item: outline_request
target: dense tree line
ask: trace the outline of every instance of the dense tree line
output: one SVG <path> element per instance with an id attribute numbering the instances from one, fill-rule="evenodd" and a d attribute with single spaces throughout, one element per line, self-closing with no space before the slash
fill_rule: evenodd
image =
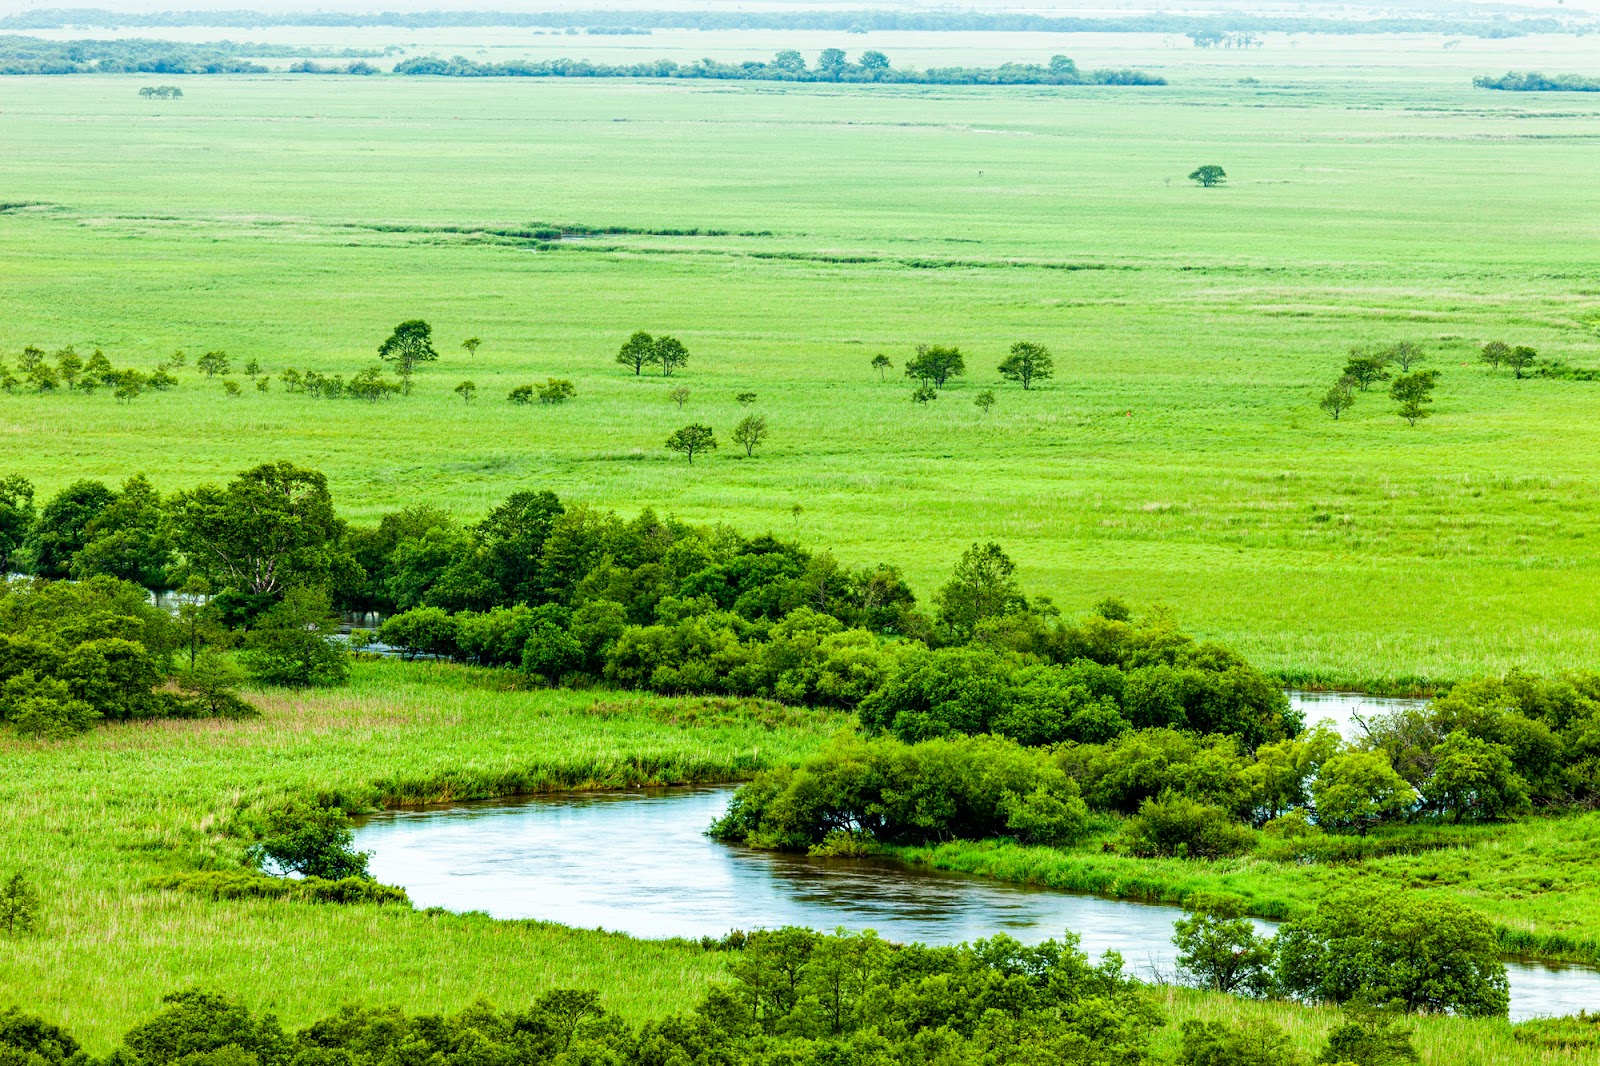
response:
<path id="1" fill-rule="evenodd" d="M 692 1011 L 631 1025 L 606 1011 L 597 992 L 557 988 L 532 997 L 525 1008 L 501 1010 L 481 1000 L 452 1015 L 409 1015 L 396 1007 L 353 1003 L 297 1032 L 287 1032 L 272 1014 L 258 1013 L 222 993 L 196 989 L 166 995 L 161 1011 L 130 1029 L 107 1062 L 173 1066 L 220 1062 L 275 1066 L 379 1066 L 399 1062 L 423 1062 L 446 1066 L 614 1066 L 902 1066 L 1048 1062 L 1065 1066 L 1137 1066 L 1170 1060 L 1182 1066 L 1299 1066 L 1285 1034 L 1270 1024 L 1185 1023 L 1176 1059 L 1155 1056 L 1150 1043 L 1165 1021 L 1148 989 L 1124 974 L 1120 957 L 1110 953 L 1096 964 L 1079 951 L 1074 936 L 1029 947 L 1005 935 L 951 947 L 889 944 L 870 933 L 824 935 L 797 927 L 727 937 L 729 981 L 714 985 Z M 89 1066 L 93 1062 L 67 1030 L 13 1007 L 0 1011 L 0 1060 L 27 1066 Z M 1382 1066 L 1416 1060 L 1404 1031 L 1385 1018 L 1356 1013 L 1333 1031 L 1318 1061 Z"/>
<path id="2" fill-rule="evenodd" d="M 1106 33 L 1294 33 L 1361 34 L 1421 33 L 1502 38 L 1531 33 L 1582 33 L 1593 24 L 1581 18 L 1532 17 L 1510 18 L 1498 13 L 1484 19 L 1409 17 L 1346 19 L 1241 12 L 1210 15 L 1155 12 L 1103 17 L 1061 16 L 1016 12 L 885 10 L 792 10 L 750 11 L 581 9 L 532 12 L 465 10 L 340 12 L 332 11 L 267 12 L 247 10 L 215 11 L 178 10 L 134 13 L 91 8 L 37 9 L 0 19 L 0 29 L 64 28 L 84 25 L 120 27 L 227 26 L 249 28 L 276 26 L 395 26 L 409 28 L 490 26 L 571 28 L 674 28 L 708 30 L 830 30 L 852 32 L 889 31 Z"/>
<path id="3" fill-rule="evenodd" d="M 930 68 L 922 71 L 892 67 L 883 52 L 866 51 L 852 64 L 842 49 L 824 49 L 815 67 L 810 67 L 798 51 L 782 50 L 769 62 L 724 63 L 706 58 L 687 65 L 665 59 L 625 65 L 608 65 L 585 60 L 511 60 L 498 63 L 482 63 L 459 56 L 447 60 L 432 56 L 407 59 L 394 66 L 394 74 L 463 77 L 667 78 L 839 83 L 1041 85 L 1165 85 L 1165 79 L 1134 70 L 1080 71 L 1070 58 L 1054 55 L 1048 65 L 1008 63 L 992 68 Z"/>
<path id="4" fill-rule="evenodd" d="M 1509 72 L 1501 76 L 1477 76 L 1472 80 L 1475 87 L 1498 90 L 1530 92 L 1558 91 L 1573 92 L 1600 92 L 1600 78 L 1585 77 L 1571 74 L 1548 76 L 1535 72 L 1522 73 Z"/>
<path id="5" fill-rule="evenodd" d="M 320 50 L 277 45 L 212 42 L 201 44 L 142 39 L 88 40 L 63 41 L 21 36 L 0 36 L 0 75 L 47 75 L 95 73 L 217 74 L 266 72 L 270 69 L 251 60 L 265 58 L 339 55 L 344 56 L 371 56 L 379 53 L 352 51 L 333 53 Z"/>

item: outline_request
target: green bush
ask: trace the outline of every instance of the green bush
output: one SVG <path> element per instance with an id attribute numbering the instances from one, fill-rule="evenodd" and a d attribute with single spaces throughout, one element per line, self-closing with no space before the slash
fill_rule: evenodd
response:
<path id="1" fill-rule="evenodd" d="M 269 811 L 260 819 L 258 840 L 250 849 L 251 858 L 257 863 L 270 862 L 282 872 L 337 881 L 352 877 L 367 878 L 368 853 L 353 850 L 353 832 L 344 811 L 336 807 L 315 806 L 301 801 L 293 801 L 280 808 Z"/>
<path id="2" fill-rule="evenodd" d="M 1164 794 L 1157 798 L 1145 800 L 1123 828 L 1121 844 L 1130 854 L 1143 857 L 1165 857 L 1213 859 L 1240 854 L 1255 847 L 1255 835 L 1249 828 L 1235 823 L 1224 810 L 1182 795 Z"/>

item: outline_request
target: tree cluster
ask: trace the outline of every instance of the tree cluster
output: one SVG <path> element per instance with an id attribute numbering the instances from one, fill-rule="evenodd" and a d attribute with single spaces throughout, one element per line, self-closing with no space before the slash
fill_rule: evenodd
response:
<path id="1" fill-rule="evenodd" d="M 1508 979 L 1495 928 L 1487 918 L 1456 900 L 1419 897 L 1394 888 L 1356 887 L 1324 895 L 1312 913 L 1283 925 L 1275 936 L 1260 935 L 1243 912 L 1243 900 L 1223 893 L 1193 893 L 1185 903 L 1186 917 L 1174 924 L 1179 968 L 1196 985 L 1238 995 L 1269 996 L 1357 1006 L 1353 1019 L 1329 1034 L 1330 1051 L 1345 1056 L 1318 1060 L 1393 1063 L 1416 1061 L 1407 1030 L 1399 1025 L 1395 1013 L 1451 1013 L 1469 1016 L 1504 1017 L 1509 1007 Z"/>
<path id="2" fill-rule="evenodd" d="M 1438 371 L 1419 367 L 1428 357 L 1422 346 L 1414 342 L 1404 341 L 1384 346 L 1351 348 L 1343 373 L 1319 401 L 1319 406 L 1336 421 L 1356 403 L 1358 394 L 1368 392 L 1374 384 L 1390 381 L 1389 396 L 1397 405 L 1396 413 L 1413 426 L 1431 414 L 1427 407 L 1433 403 L 1432 393 L 1438 381 Z"/>
<path id="3" fill-rule="evenodd" d="M 141 87 L 137 94 L 142 98 L 165 99 L 178 99 L 184 96 L 181 87 L 166 85 L 150 86 Z"/>
<path id="4" fill-rule="evenodd" d="M 641 376 L 646 368 L 656 368 L 665 377 L 670 377 L 674 371 L 688 365 L 689 351 L 680 341 L 669 335 L 655 337 L 644 331 L 637 331 L 624 342 L 616 357 L 617 363 L 632 370 L 636 376 Z"/>
<path id="5" fill-rule="evenodd" d="M 100 349 L 96 349 L 85 359 L 70 345 L 47 355 L 43 349 L 31 345 L 23 349 L 14 371 L 0 360 L 0 391 L 15 393 L 26 389 L 42 395 L 64 390 L 90 395 L 102 389 L 110 390 L 118 401 L 129 401 L 148 391 L 168 391 L 178 384 L 177 378 L 169 371 L 184 364 L 183 354 L 179 352 L 147 374 L 132 368 L 116 369 Z"/>

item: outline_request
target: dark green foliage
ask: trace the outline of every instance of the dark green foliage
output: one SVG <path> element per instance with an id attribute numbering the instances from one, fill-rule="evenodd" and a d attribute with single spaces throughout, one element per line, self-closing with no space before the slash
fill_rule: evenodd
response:
<path id="1" fill-rule="evenodd" d="M 637 331 L 625 341 L 618 353 L 616 360 L 619 364 L 632 370 L 636 376 L 641 376 L 644 368 L 658 363 L 659 359 L 655 345 L 655 338 L 647 332 Z"/>
<path id="2" fill-rule="evenodd" d="M 1399 405 L 1398 414 L 1413 426 L 1430 415 L 1427 406 L 1432 403 L 1432 392 L 1437 382 L 1438 372 L 1433 369 L 1398 375 L 1393 381 L 1390 388 L 1390 395 Z"/>
<path id="3" fill-rule="evenodd" d="M 695 454 L 715 450 L 717 446 L 713 430 L 708 426 L 696 423 L 683 427 L 671 434 L 666 442 L 666 447 L 685 456 L 691 464 Z"/>
<path id="4" fill-rule="evenodd" d="M 425 320 L 415 319 L 401 322 L 377 349 L 380 359 L 393 364 L 403 381 L 403 391 L 410 393 L 411 378 L 419 364 L 438 360 L 439 355 L 432 345 L 432 328 Z"/>
<path id="5" fill-rule="evenodd" d="M 91 1061 L 74 1038 L 64 1030 L 33 1015 L 26 1014 L 16 1007 L 0 1008 L 0 1061 L 9 1066 L 88 1066 Z"/>
<path id="6" fill-rule="evenodd" d="M 1350 381 L 1362 392 L 1368 391 L 1372 385 L 1380 381 L 1388 380 L 1390 376 L 1387 368 L 1389 360 L 1381 350 L 1352 348 L 1342 376 Z"/>
<path id="7" fill-rule="evenodd" d="M 71 576 L 80 580 L 97 575 L 107 575 L 154 589 L 167 587 L 167 571 L 172 562 L 171 544 L 165 525 L 163 503 L 159 493 L 142 474 L 127 479 L 121 490 L 84 526 L 84 544 L 70 559 Z"/>
<path id="8" fill-rule="evenodd" d="M 1393 1011 L 1369 1008 L 1358 1005 L 1350 1011 L 1346 1020 L 1329 1032 L 1326 1045 L 1314 1061 L 1320 1064 L 1350 1063 L 1356 1066 L 1402 1066 L 1419 1061 L 1419 1056 L 1411 1042 L 1412 1028 L 1402 1023 Z"/>
<path id="9" fill-rule="evenodd" d="M 187 892 L 212 900 L 255 899 L 287 899 L 321 903 L 349 904 L 410 905 L 410 899 L 402 888 L 382 884 L 365 876 L 349 876 L 335 881 L 313 876 L 296 878 L 275 877 L 247 870 L 193 871 L 156 877 L 149 882 L 151 888 Z"/>
<path id="10" fill-rule="evenodd" d="M 368 853 L 353 850 L 353 831 L 345 812 L 341 808 L 317 806 L 297 801 L 266 813 L 259 824 L 260 839 L 250 849 L 252 860 L 259 864 L 270 862 L 281 873 L 292 873 L 332 881 L 367 877 Z"/>
<path id="11" fill-rule="evenodd" d="M 0 881 L 0 931 L 10 938 L 33 931 L 36 926 L 41 904 L 39 893 L 23 872 L 17 871 Z M 0 1013 L 0 1028 L 6 1024 L 6 1015 Z M 4 1031 L 0 1029 L 0 1044 L 4 1044 Z"/>
<path id="12" fill-rule="evenodd" d="M 164 1009 L 149 1021 L 135 1027 L 124 1037 L 123 1046 L 145 1066 L 173 1066 L 179 1062 L 220 1066 L 243 1066 L 247 1063 L 262 1066 L 283 1066 L 290 1058 L 294 1045 L 271 1014 L 257 1017 L 241 1005 L 219 994 L 195 989 L 163 996 Z"/>
<path id="13" fill-rule="evenodd" d="M 547 405 L 560 405 L 575 397 L 575 388 L 571 380 L 550 378 L 544 384 L 534 386 L 540 404 Z"/>
<path id="14" fill-rule="evenodd" d="M 0 479 L 0 572 L 11 572 L 21 563 L 20 550 L 34 521 L 34 487 L 25 477 L 10 475 Z"/>
<path id="15" fill-rule="evenodd" d="M 1174 922 L 1173 944 L 1178 948 L 1177 966 L 1197 985 L 1219 992 L 1262 995 L 1270 988 L 1274 948 L 1271 938 L 1257 935 L 1253 922 L 1245 915 L 1245 901 L 1240 897 L 1217 893 L 1193 893 L 1184 900 L 1185 917 Z"/>
<path id="16" fill-rule="evenodd" d="M 970 640 L 981 623 L 1026 610 L 1027 605 L 1015 576 L 1015 565 L 996 543 L 981 546 L 974 544 L 964 552 L 951 579 L 934 597 L 939 623 L 949 629 L 958 643 Z"/>
<path id="17" fill-rule="evenodd" d="M 191 700 L 198 714 L 209 717 L 236 718 L 255 717 L 258 713 L 254 707 L 239 696 L 237 690 L 243 678 L 242 672 L 229 660 L 213 649 L 207 648 L 199 651 L 187 669 L 180 669 L 175 675 L 178 686 Z"/>
<path id="18" fill-rule="evenodd" d="M 1324 897 L 1314 915 L 1285 924 L 1278 935 L 1278 985 L 1289 994 L 1339 1003 L 1400 1001 L 1409 1011 L 1448 1012 L 1476 1016 L 1505 1016 L 1508 1006 L 1508 983 L 1496 932 L 1489 920 L 1454 900 L 1407 895 L 1396 889 L 1372 890 L 1350 889 Z"/>
<path id="19" fill-rule="evenodd" d="M 169 508 L 179 547 L 194 570 L 211 576 L 218 588 L 232 588 L 249 593 L 274 595 L 287 586 L 325 584 L 351 561 L 337 547 L 345 526 L 335 515 L 326 479 L 320 472 L 299 468 L 285 461 L 260 465 L 239 475 L 225 488 L 208 485 L 174 495 Z"/>
<path id="20" fill-rule="evenodd" d="M 1265 1021 L 1247 1022 L 1235 1027 L 1221 1023 L 1193 1020 L 1183 1023 L 1181 1049 L 1176 1060 L 1177 1066 L 1297 1066 L 1299 1060 L 1286 1034 L 1277 1026 Z"/>
<path id="21" fill-rule="evenodd" d="M 1458 823 L 1463 820 L 1493 820 L 1522 812 L 1529 807 L 1527 784 L 1514 770 L 1509 746 L 1489 742 L 1461 731 L 1452 733 L 1432 751 L 1435 762 L 1432 773 L 1423 786 L 1423 800 L 1437 812 Z"/>
<path id="22" fill-rule="evenodd" d="M 55 579 L 71 577 L 72 558 L 84 547 L 89 538 L 88 527 L 115 498 L 115 494 L 101 482 L 81 479 L 60 492 L 40 509 L 23 547 L 29 572 L 40 577 Z"/>
<path id="23" fill-rule="evenodd" d="M 1212 164 L 1208 164 L 1199 167 L 1188 175 L 1188 179 L 1206 188 L 1214 187 L 1225 182 L 1227 176 L 1223 166 Z"/>
<path id="24" fill-rule="evenodd" d="M 333 639 L 335 631 L 326 594 L 317 589 L 292 589 L 280 603 L 263 614 L 245 636 L 240 658 L 251 679 L 259 683 L 295 687 L 338 685 L 344 682 L 349 674 L 347 656 L 342 646 Z"/>
<path id="25" fill-rule="evenodd" d="M 101 718 L 125 719 L 194 712 L 184 701 L 159 689 L 167 677 L 169 655 L 176 641 L 168 615 L 148 604 L 142 588 L 107 577 L 96 577 L 80 582 L 9 583 L 0 587 L 0 719 L 9 720 L 21 733 L 54 738 L 81 732 Z"/>
<path id="26" fill-rule="evenodd" d="M 799 768 L 764 772 L 739 790 L 726 813 L 711 829 L 716 838 L 776 849 L 801 850 L 824 844 L 832 833 L 844 833 L 896 844 L 1009 835 L 1031 843 L 1064 843 L 1083 835 L 1088 815 L 1075 783 L 1055 766 L 1046 753 L 994 737 L 965 737 L 906 744 L 888 737 L 870 741 L 843 736 Z"/>
<path id="27" fill-rule="evenodd" d="M 1254 847 L 1254 836 L 1248 828 L 1235 823 L 1226 810 L 1179 794 L 1164 793 L 1158 797 L 1144 800 L 1137 813 L 1126 822 L 1122 835 L 1122 846 L 1131 854 L 1142 857 L 1160 856 L 1181 858 L 1216 859 L 1243 853 Z"/>
<path id="28" fill-rule="evenodd" d="M 1050 378 L 1053 374 L 1053 359 L 1048 349 L 1042 345 L 1026 341 L 1018 341 L 1012 345 L 1008 357 L 999 365 L 998 370 L 1003 377 L 1021 384 L 1024 390 L 1029 390 L 1034 382 Z"/>
<path id="29" fill-rule="evenodd" d="M 917 345 L 915 357 L 907 362 L 905 372 L 907 376 L 935 389 L 942 389 L 951 378 L 965 375 L 964 359 L 958 347 Z"/>

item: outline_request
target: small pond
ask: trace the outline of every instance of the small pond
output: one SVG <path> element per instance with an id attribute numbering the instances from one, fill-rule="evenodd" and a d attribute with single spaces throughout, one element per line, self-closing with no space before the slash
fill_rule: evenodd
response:
<path id="1" fill-rule="evenodd" d="M 1172 974 L 1174 953 L 1170 940 L 1178 909 L 1083 896 L 916 868 L 885 860 L 810 859 L 718 844 L 703 831 L 727 807 L 729 788 L 689 788 L 554 796 L 375 815 L 358 826 L 356 845 L 372 853 L 371 870 L 380 881 L 404 886 L 417 906 L 484 911 L 497 918 L 534 918 L 646 937 L 692 937 L 794 924 L 820 929 L 874 929 L 887 939 L 944 945 L 1002 933 L 1033 943 L 1073 930 L 1091 957 L 1111 948 L 1121 952 L 1131 971 L 1146 978 Z M 1516 1018 L 1600 1009 L 1600 970 L 1512 963 L 1512 1016 Z"/>
<path id="2" fill-rule="evenodd" d="M 1341 736 L 1348 740 L 1356 740 L 1365 736 L 1357 719 L 1370 721 L 1380 715 L 1399 709 L 1424 707 L 1429 701 L 1425 699 L 1378 697 L 1356 692 L 1312 692 L 1287 690 L 1291 706 L 1303 714 L 1305 725 L 1310 727 L 1323 720 L 1331 720 Z"/>

